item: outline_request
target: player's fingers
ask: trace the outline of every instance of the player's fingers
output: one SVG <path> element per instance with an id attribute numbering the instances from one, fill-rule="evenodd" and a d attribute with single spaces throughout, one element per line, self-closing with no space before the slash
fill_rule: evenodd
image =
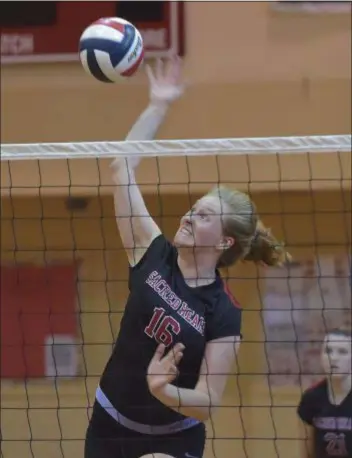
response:
<path id="1" fill-rule="evenodd" d="M 157 80 L 159 80 L 163 79 L 163 62 L 161 58 L 157 59 L 156 64 L 155 75 Z"/>
<path id="2" fill-rule="evenodd" d="M 178 370 L 176 366 L 177 365 L 170 365 L 169 370 L 169 374 L 177 375 L 178 374 Z"/>
<path id="3" fill-rule="evenodd" d="M 174 82 L 175 66 L 175 59 L 172 55 L 172 57 L 168 58 L 166 62 L 165 61 L 164 74 L 165 78 L 169 81 L 167 82 Z"/>
<path id="4" fill-rule="evenodd" d="M 178 342 L 170 351 L 171 354 L 174 358 L 177 353 L 182 352 L 184 351 L 185 347 L 182 343 Z"/>
<path id="5" fill-rule="evenodd" d="M 175 361 L 178 354 L 183 352 L 183 351 L 185 347 L 182 343 L 178 343 L 172 348 L 171 348 L 165 357 L 168 361 L 173 362 Z"/>
<path id="6" fill-rule="evenodd" d="M 175 83 L 179 83 L 181 79 L 182 60 L 179 56 L 175 55 L 173 58 L 172 71 L 173 69 L 173 76 L 172 74 Z"/>
<path id="7" fill-rule="evenodd" d="M 152 69 L 150 65 L 147 64 L 145 67 L 147 76 L 149 80 L 149 81 L 152 85 L 155 81 L 155 77 Z"/>
<path id="8" fill-rule="evenodd" d="M 176 84 L 177 80 L 177 62 L 175 56 L 172 56 L 166 61 L 164 71 L 164 76 L 168 83 Z"/>
<path id="9" fill-rule="evenodd" d="M 185 345 L 182 343 L 181 342 L 177 343 L 174 347 L 174 349 L 178 350 L 179 351 L 183 351 L 185 349 Z"/>
<path id="10" fill-rule="evenodd" d="M 174 359 L 175 364 L 178 365 L 181 360 L 183 356 L 183 352 L 180 351 L 176 353 Z"/>
<path id="11" fill-rule="evenodd" d="M 152 361 L 160 361 L 162 358 L 164 354 L 165 350 L 165 345 L 163 344 L 159 344 L 156 350 L 152 359 Z"/>
<path id="12" fill-rule="evenodd" d="M 167 364 L 173 363 L 174 359 L 174 356 L 175 354 L 173 349 L 172 349 L 164 356 L 163 361 L 164 362 Z"/>

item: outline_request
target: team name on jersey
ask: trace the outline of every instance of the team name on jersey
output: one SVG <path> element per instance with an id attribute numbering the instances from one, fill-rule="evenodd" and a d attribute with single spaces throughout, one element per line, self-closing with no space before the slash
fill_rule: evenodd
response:
<path id="1" fill-rule="evenodd" d="M 166 304 L 174 310 L 177 311 L 178 315 L 181 317 L 189 324 L 198 332 L 202 335 L 204 335 L 205 329 L 205 322 L 204 318 L 200 316 L 193 310 L 192 310 L 186 302 L 180 299 L 163 278 L 157 271 L 153 271 L 146 280 L 146 284 L 151 287 Z"/>
<path id="2" fill-rule="evenodd" d="M 327 430 L 352 431 L 352 417 L 314 417 L 313 422 L 314 426 L 319 429 Z"/>

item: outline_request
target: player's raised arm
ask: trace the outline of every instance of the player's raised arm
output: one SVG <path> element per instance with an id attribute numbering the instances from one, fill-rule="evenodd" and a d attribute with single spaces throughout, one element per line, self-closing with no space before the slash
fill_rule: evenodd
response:
<path id="1" fill-rule="evenodd" d="M 112 163 L 113 179 L 115 184 L 114 199 L 116 219 L 123 245 L 127 253 L 130 265 L 136 265 L 152 242 L 160 233 L 160 229 L 150 215 L 136 181 L 135 170 L 140 161 L 141 157 L 126 158 L 116 158 Z M 154 73 L 148 65 L 147 72 L 150 83 L 150 104 L 133 126 L 126 139 L 127 141 L 148 140 L 153 139 L 166 116 L 169 105 L 183 94 L 183 86 L 181 82 L 181 61 L 176 57 L 167 62 L 158 61 Z"/>

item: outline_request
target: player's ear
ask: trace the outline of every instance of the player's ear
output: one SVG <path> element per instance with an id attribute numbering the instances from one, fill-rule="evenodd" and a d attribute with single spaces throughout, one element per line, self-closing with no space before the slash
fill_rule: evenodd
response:
<path id="1" fill-rule="evenodd" d="M 230 246 L 233 246 L 235 242 L 233 238 L 231 237 L 223 237 L 217 247 L 219 250 L 223 251 L 228 249 L 232 247 Z"/>

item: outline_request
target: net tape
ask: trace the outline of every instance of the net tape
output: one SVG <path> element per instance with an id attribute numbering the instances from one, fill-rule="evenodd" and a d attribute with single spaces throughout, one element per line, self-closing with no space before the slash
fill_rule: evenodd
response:
<path id="1" fill-rule="evenodd" d="M 25 160 L 32 159 L 36 160 L 49 159 L 110 158 L 129 156 L 143 156 L 147 157 L 164 156 L 204 156 L 208 155 L 249 154 L 253 155 L 262 154 L 321 153 L 330 153 L 351 152 L 352 135 L 332 135 L 328 136 L 307 136 L 252 138 L 231 138 L 209 139 L 173 140 L 98 142 L 11 144 L 1 144 L 1 160 Z"/>

